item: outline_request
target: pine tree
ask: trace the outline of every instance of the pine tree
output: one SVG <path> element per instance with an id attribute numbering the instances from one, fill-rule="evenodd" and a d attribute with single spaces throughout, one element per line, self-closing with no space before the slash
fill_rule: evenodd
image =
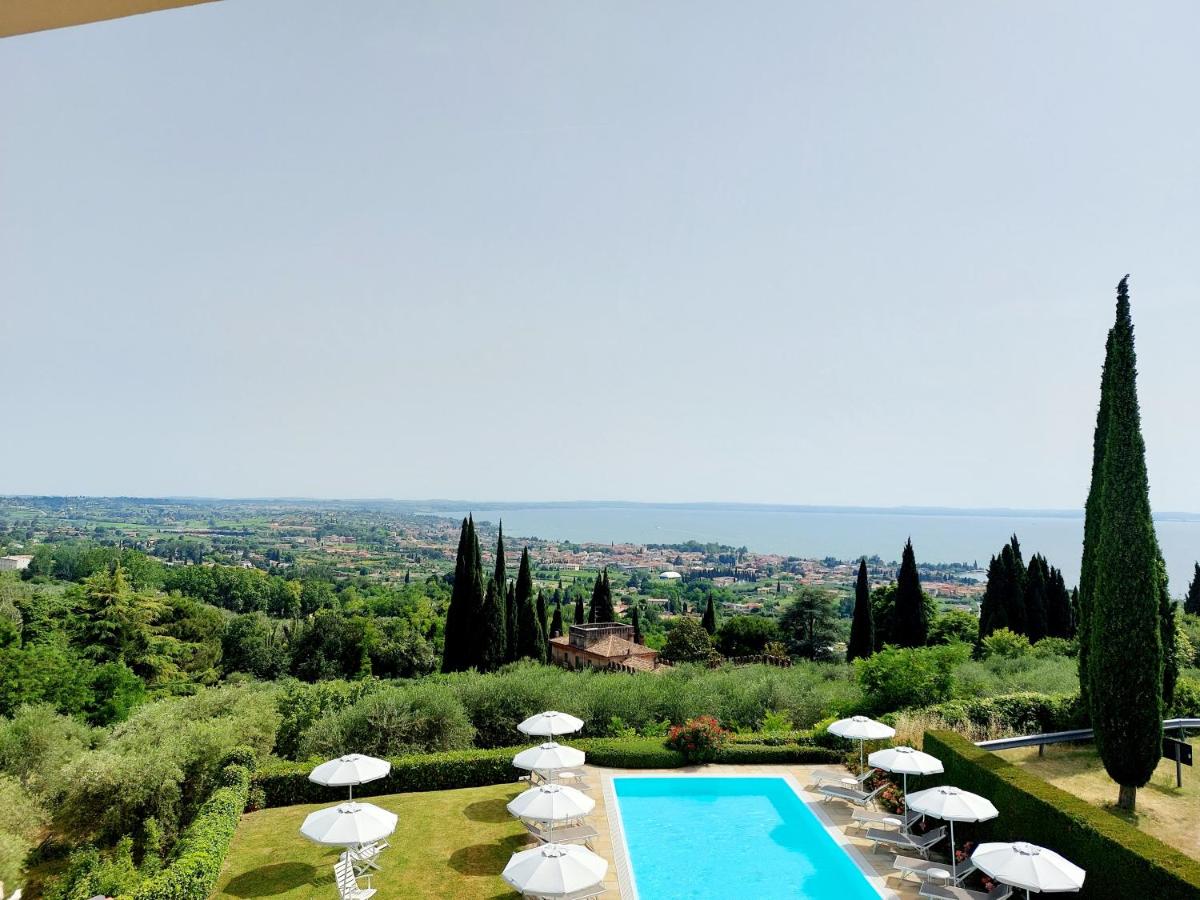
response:
<path id="1" fill-rule="evenodd" d="M 517 626 L 516 638 L 512 655 L 515 659 L 528 658 L 545 662 L 545 638 L 543 630 L 538 626 L 536 601 L 533 596 L 533 585 L 528 547 L 523 549 L 514 591 Z"/>
<path id="2" fill-rule="evenodd" d="M 717 617 L 714 602 L 710 593 L 707 598 L 706 606 L 701 621 L 701 625 L 710 636 L 715 634 L 717 627 Z"/>
<path id="3" fill-rule="evenodd" d="M 1031 558 L 1027 571 L 1024 590 L 1023 604 L 1026 617 L 1026 634 L 1031 644 L 1035 643 L 1048 635 L 1048 616 L 1047 618 L 1049 570 L 1044 557 L 1036 554 Z"/>
<path id="4" fill-rule="evenodd" d="M 1109 776 L 1120 785 L 1118 808 L 1134 811 L 1137 788 L 1147 784 L 1161 756 L 1164 672 L 1159 554 L 1148 496 L 1148 482 L 1136 384 L 1136 358 L 1126 276 L 1118 287 L 1117 315 L 1105 368 L 1108 418 L 1100 469 L 1101 492 L 1095 509 L 1099 516 L 1098 541 L 1092 561 L 1092 594 L 1083 610 L 1087 620 L 1089 700 L 1096 745 Z"/>
<path id="5" fill-rule="evenodd" d="M 895 619 L 893 636 L 898 647 L 922 647 L 927 643 L 928 623 L 919 576 L 915 561 L 915 555 L 910 539 L 906 543 L 902 556 L 901 566 L 897 575 L 897 585 L 894 603 Z"/>
<path id="6" fill-rule="evenodd" d="M 1073 617 L 1071 605 L 1071 597 L 1066 587 L 1062 572 L 1051 566 L 1047 602 L 1047 632 L 1049 636 L 1069 640 L 1073 635 Z"/>
<path id="7" fill-rule="evenodd" d="M 479 671 L 494 671 L 507 661 L 506 616 L 505 599 L 494 577 L 488 581 L 485 597 L 481 626 L 478 630 L 479 641 L 478 660 Z"/>
<path id="8" fill-rule="evenodd" d="M 858 658 L 868 658 L 874 651 L 874 626 L 866 561 L 864 556 L 860 562 L 855 588 L 855 602 L 849 640 L 847 646 L 846 658 L 848 662 Z"/>
<path id="9" fill-rule="evenodd" d="M 561 598 L 556 603 L 550 627 L 550 633 L 549 635 L 551 639 L 561 637 L 564 632 L 564 624 L 563 619 Z"/>
<path id="10" fill-rule="evenodd" d="M 1200 615 L 1200 562 L 1194 563 L 1194 575 L 1184 602 L 1184 612 L 1191 615 Z"/>
<path id="11" fill-rule="evenodd" d="M 639 611 L 637 606 L 634 606 L 632 613 L 633 639 L 634 643 L 639 644 L 643 644 L 643 637 L 641 631 L 640 624 Z"/>
<path id="12" fill-rule="evenodd" d="M 476 653 L 478 646 L 475 635 L 483 605 L 482 565 L 472 516 L 463 520 L 457 553 L 454 581 L 445 624 L 442 672 L 464 671 L 478 664 Z"/>

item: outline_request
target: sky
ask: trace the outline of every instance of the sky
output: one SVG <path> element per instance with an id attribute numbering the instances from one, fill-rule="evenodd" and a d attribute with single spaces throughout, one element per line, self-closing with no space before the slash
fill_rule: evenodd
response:
<path id="1" fill-rule="evenodd" d="M 0 493 L 686 501 L 1079 508 L 1087 492 L 1100 367 L 1118 279 L 1130 272 L 1153 507 L 1199 512 L 1200 118 L 1195 114 L 1200 6 L 1194 3 L 688 2 L 321 3 L 298 0 L 225 0 L 215 4 L 0 40 Z"/>

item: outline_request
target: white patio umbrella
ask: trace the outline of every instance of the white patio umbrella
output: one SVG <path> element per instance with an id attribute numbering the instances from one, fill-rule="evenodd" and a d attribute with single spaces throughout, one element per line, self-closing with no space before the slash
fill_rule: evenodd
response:
<path id="1" fill-rule="evenodd" d="M 602 882 L 608 869 L 608 862 L 583 846 L 548 843 L 539 847 L 513 854 L 502 873 L 504 880 L 520 893 L 543 897 L 560 897 L 594 887 Z"/>
<path id="2" fill-rule="evenodd" d="M 984 797 L 949 786 L 940 786 L 917 792 L 907 798 L 907 808 L 950 823 L 950 831 L 952 874 L 956 877 L 956 863 L 954 833 L 954 823 L 958 821 L 967 822 L 976 822 L 989 820 L 998 816 L 998 811 L 994 805 Z"/>
<path id="3" fill-rule="evenodd" d="M 349 802 L 314 812 L 307 816 L 300 829 L 301 834 L 319 844 L 345 846 L 360 846 L 383 839 L 394 832 L 398 822 L 398 816 L 370 803 Z"/>
<path id="4" fill-rule="evenodd" d="M 970 857 L 978 869 L 996 880 L 1025 890 L 1027 898 L 1030 892 L 1068 892 L 1081 890 L 1087 872 L 1054 851 L 1025 842 L 1005 843 L 981 843 Z"/>
<path id="5" fill-rule="evenodd" d="M 583 751 L 571 747 L 560 745 L 551 741 L 522 751 L 514 757 L 513 763 L 514 767 L 535 771 L 552 773 L 560 769 L 571 768 L 583 765 L 585 758 Z"/>
<path id="6" fill-rule="evenodd" d="M 316 766 L 308 778 L 315 783 L 333 787 L 349 786 L 351 801 L 353 794 L 353 786 L 385 777 L 390 771 L 390 762 L 359 754 L 349 754 Z"/>
<path id="7" fill-rule="evenodd" d="M 937 758 L 908 746 L 897 746 L 876 751 L 869 755 L 867 761 L 873 767 L 896 774 L 902 774 L 906 812 L 908 810 L 907 779 L 908 774 L 920 776 L 943 773 L 945 768 Z M 909 827 L 905 819 L 905 828 Z"/>
<path id="8" fill-rule="evenodd" d="M 583 720 L 565 713 L 554 711 L 545 711 L 528 718 L 518 725 L 518 730 L 527 735 L 554 737 L 579 731 L 584 725 Z"/>
<path id="9" fill-rule="evenodd" d="M 550 840 L 553 841 L 553 823 L 581 818 L 591 812 L 595 806 L 594 800 L 573 787 L 552 783 L 537 786 L 523 792 L 507 805 L 508 811 L 515 817 L 550 823 Z"/>
<path id="10" fill-rule="evenodd" d="M 836 721 L 827 728 L 829 732 L 844 738 L 859 741 L 860 745 L 860 775 L 865 769 L 863 758 L 864 741 L 869 740 L 880 740 L 890 738 L 895 735 L 895 730 L 885 724 L 861 715 Z"/>

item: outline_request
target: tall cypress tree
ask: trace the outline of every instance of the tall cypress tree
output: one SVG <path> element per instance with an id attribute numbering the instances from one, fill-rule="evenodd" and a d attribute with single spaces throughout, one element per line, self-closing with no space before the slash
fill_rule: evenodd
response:
<path id="1" fill-rule="evenodd" d="M 1004 600 L 1009 629 L 1020 634 L 1028 634 L 1029 625 L 1025 602 L 1026 571 L 1017 537 L 1013 535 L 1009 544 L 1001 551 L 1001 561 L 1004 572 Z"/>
<path id="2" fill-rule="evenodd" d="M 538 590 L 536 605 L 537 621 L 543 647 L 543 655 L 544 661 L 549 661 L 549 645 L 548 643 L 549 635 L 548 631 L 549 625 L 547 618 L 547 607 L 543 592 Z"/>
<path id="3" fill-rule="evenodd" d="M 456 569 L 445 629 L 442 671 L 447 672 L 464 671 L 479 664 L 479 644 L 477 636 L 484 605 L 484 591 L 480 548 L 472 517 L 463 520 L 456 560 Z"/>
<path id="4" fill-rule="evenodd" d="M 706 606 L 701 621 L 701 625 L 709 635 L 714 635 L 717 629 L 717 620 L 715 606 L 711 594 L 708 594 Z"/>
<path id="5" fill-rule="evenodd" d="M 855 588 L 855 603 L 852 622 L 846 655 L 847 661 L 871 656 L 874 650 L 874 627 L 867 569 L 865 556 L 860 561 Z"/>
<path id="6" fill-rule="evenodd" d="M 550 632 L 549 636 L 551 639 L 561 637 L 564 632 L 564 624 L 563 619 L 561 598 L 556 603 L 550 627 Z"/>
<path id="7" fill-rule="evenodd" d="M 1066 587 L 1062 572 L 1051 566 L 1047 600 L 1047 632 L 1049 636 L 1069 640 L 1073 634 L 1073 619 L 1070 594 Z"/>
<path id="8" fill-rule="evenodd" d="M 480 671 L 492 671 L 508 661 L 505 600 L 494 577 L 488 581 L 479 631 L 478 667 Z"/>
<path id="9" fill-rule="evenodd" d="M 1191 615 L 1200 615 L 1200 562 L 1194 563 L 1194 575 L 1187 593 L 1184 604 L 1184 612 Z"/>
<path id="10" fill-rule="evenodd" d="M 1092 596 L 1083 611 L 1087 617 L 1089 698 L 1096 745 L 1107 772 L 1120 785 L 1118 807 L 1131 811 L 1135 808 L 1137 788 L 1147 784 L 1161 756 L 1164 672 L 1159 554 L 1148 495 L 1148 482 L 1136 384 L 1136 358 L 1126 276 L 1118 287 L 1117 311 L 1106 367 L 1108 419 L 1100 468 L 1101 491 L 1095 508 L 1099 516 L 1098 541 L 1092 561 Z"/>
<path id="11" fill-rule="evenodd" d="M 639 611 L 637 606 L 633 607 L 632 614 L 633 638 L 634 643 L 641 644 L 643 643 L 643 637 L 641 633 Z"/>
<path id="12" fill-rule="evenodd" d="M 1173 705 L 1179 670 L 1178 660 L 1176 654 L 1177 646 L 1176 627 L 1176 605 L 1170 597 L 1168 575 L 1165 562 L 1160 553 L 1157 561 L 1158 569 L 1160 630 L 1163 658 L 1163 711 L 1169 710 Z"/>
<path id="13" fill-rule="evenodd" d="M 1049 569 L 1044 557 L 1036 554 L 1031 558 L 1026 574 L 1023 603 L 1026 619 L 1026 635 L 1031 643 L 1035 643 L 1048 635 L 1048 619 L 1047 612 L 1049 587 Z"/>
<path id="14" fill-rule="evenodd" d="M 536 604 L 533 595 L 533 586 L 528 548 L 523 549 L 514 592 L 517 624 L 515 647 L 512 656 L 517 659 L 526 657 L 545 662 L 545 638 L 542 629 L 538 627 Z"/>
<path id="15" fill-rule="evenodd" d="M 980 642 L 997 630 L 1008 627 L 1006 596 L 1007 594 L 1005 572 L 1001 559 L 996 556 L 992 556 L 989 563 L 987 579 L 984 593 L 981 599 L 980 610 L 979 638 Z"/>
<path id="16" fill-rule="evenodd" d="M 901 566 L 897 575 L 897 585 L 894 603 L 894 637 L 896 645 L 902 647 L 920 647 L 927 643 L 928 623 L 919 576 L 915 561 L 915 555 L 910 539 L 906 543 L 902 556 Z"/>
<path id="17" fill-rule="evenodd" d="M 616 621 L 615 609 L 613 605 L 612 596 L 606 568 L 597 575 L 594 585 L 590 605 L 588 622 L 593 623 L 604 623 Z"/>
<path id="18" fill-rule="evenodd" d="M 577 594 L 574 614 L 573 623 L 581 625 L 587 623 L 587 613 L 585 609 L 584 599 L 582 594 Z"/>

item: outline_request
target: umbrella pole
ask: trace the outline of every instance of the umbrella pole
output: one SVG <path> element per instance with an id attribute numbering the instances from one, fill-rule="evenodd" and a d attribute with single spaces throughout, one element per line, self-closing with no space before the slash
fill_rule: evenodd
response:
<path id="1" fill-rule="evenodd" d="M 954 884 L 957 885 L 956 864 L 956 847 L 954 839 L 954 820 L 950 820 L 951 857 L 952 869 L 952 879 Z"/>
<path id="2" fill-rule="evenodd" d="M 903 812 L 901 816 L 903 831 L 907 833 L 909 829 L 907 797 L 907 773 L 902 773 L 903 783 Z"/>
<path id="3" fill-rule="evenodd" d="M 860 775 L 862 775 L 865 770 L 865 765 L 863 756 L 864 754 L 864 749 L 865 741 L 860 739 Z"/>
<path id="4" fill-rule="evenodd" d="M 349 802 L 353 802 L 353 784 L 351 784 L 347 787 L 349 787 Z"/>

